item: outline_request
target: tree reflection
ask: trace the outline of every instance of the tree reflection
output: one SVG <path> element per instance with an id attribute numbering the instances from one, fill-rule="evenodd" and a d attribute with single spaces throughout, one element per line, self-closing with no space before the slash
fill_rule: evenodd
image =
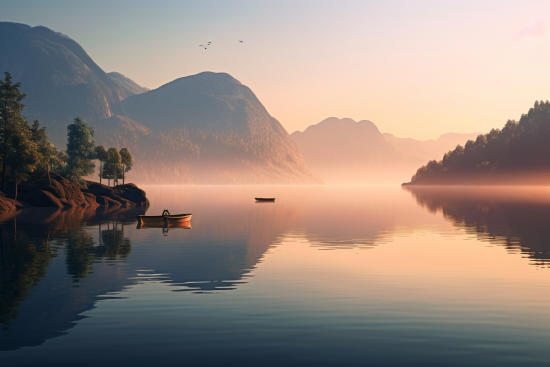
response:
<path id="1" fill-rule="evenodd" d="M 124 237 L 124 225 L 116 223 L 99 224 L 99 242 L 95 241 L 91 233 L 81 229 L 77 229 L 69 230 L 64 241 L 66 245 L 67 256 L 66 254 L 67 273 L 71 275 L 76 283 L 77 282 L 92 272 L 93 263 L 104 258 L 108 260 L 123 260 L 131 253 L 131 243 L 130 239 Z"/>
<path id="2" fill-rule="evenodd" d="M 492 188 L 412 187 L 405 187 L 421 206 L 434 213 L 441 211 L 444 217 L 454 225 L 476 235 L 480 240 L 500 245 L 506 248 L 511 253 L 521 252 L 531 259 L 531 264 L 538 265 L 550 265 L 550 227 L 548 223 L 550 219 L 550 201 L 545 199 L 548 193 L 534 188 Z"/>
<path id="3" fill-rule="evenodd" d="M 92 273 L 94 262 L 118 260 L 122 261 L 131 253 L 131 241 L 124 236 L 124 224 L 119 222 L 111 222 L 112 216 L 116 219 L 127 219 L 121 213 L 101 211 L 97 214 L 88 210 L 37 210 L 27 211 L 18 216 L 0 218 L 0 323 L 5 330 L 16 317 L 18 308 L 46 274 L 47 269 L 53 259 L 58 255 L 60 250 L 65 253 L 66 273 L 71 276 L 74 282 L 78 282 Z M 98 226 L 99 234 L 90 231 L 90 224 Z M 127 218 L 135 218 L 133 211 Z"/>
<path id="4" fill-rule="evenodd" d="M 67 256 L 66 254 L 67 273 L 71 275 L 76 282 L 85 277 L 91 272 L 94 259 L 94 246 L 95 242 L 90 234 L 84 231 L 78 230 L 71 230 L 67 233 L 66 246 Z"/>
<path id="5" fill-rule="evenodd" d="M 101 223 L 99 226 L 100 235 L 99 237 L 100 241 L 99 246 L 95 248 L 95 253 L 97 257 L 103 257 L 110 260 L 123 259 L 129 255 L 131 251 L 131 241 L 127 238 L 124 237 L 124 226 L 116 222 L 112 224 L 113 228 L 110 228 L 110 224 L 108 224 L 107 229 L 102 229 Z"/>
<path id="6" fill-rule="evenodd" d="M 39 282 L 41 278 L 45 276 L 47 268 L 51 260 L 57 253 L 51 250 L 49 244 L 49 234 L 44 238 L 38 238 L 30 236 L 24 231 L 18 232 L 15 219 L 9 229 L 5 227 L 0 228 L 1 232 L 0 259 L 0 322 L 4 330 L 12 319 L 16 317 L 17 313 L 17 309 L 21 302 L 27 298 L 30 292 Z"/>

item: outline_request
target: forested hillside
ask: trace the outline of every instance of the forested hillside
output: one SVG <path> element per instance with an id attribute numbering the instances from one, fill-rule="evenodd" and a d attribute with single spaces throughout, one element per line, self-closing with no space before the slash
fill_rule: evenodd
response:
<path id="1" fill-rule="evenodd" d="M 502 129 L 492 129 L 489 133 L 478 135 L 475 141 L 470 139 L 464 146 L 459 145 L 453 150 L 446 153 L 440 161 L 432 160 L 426 165 L 419 168 L 409 184 L 418 185 L 451 184 L 545 184 L 550 183 L 550 102 L 537 101 L 527 114 L 522 115 L 519 121 L 509 120 Z"/>

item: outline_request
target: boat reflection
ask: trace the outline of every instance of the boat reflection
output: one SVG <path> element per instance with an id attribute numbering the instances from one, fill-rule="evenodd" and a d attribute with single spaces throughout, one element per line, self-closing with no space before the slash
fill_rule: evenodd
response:
<path id="1" fill-rule="evenodd" d="M 139 229 L 154 228 L 173 229 L 177 228 L 188 229 L 192 229 L 190 222 L 162 223 L 153 223 L 143 224 L 142 222 L 138 222 L 137 227 L 135 228 Z"/>
<path id="2" fill-rule="evenodd" d="M 408 187 L 403 188 L 411 193 L 419 205 L 434 213 L 441 212 L 446 220 L 450 222 L 455 226 L 475 235 L 479 240 L 505 247 L 511 253 L 521 253 L 530 259 L 531 265 L 544 266 L 550 264 L 550 198 L 548 188 L 519 188 L 487 187 Z"/>

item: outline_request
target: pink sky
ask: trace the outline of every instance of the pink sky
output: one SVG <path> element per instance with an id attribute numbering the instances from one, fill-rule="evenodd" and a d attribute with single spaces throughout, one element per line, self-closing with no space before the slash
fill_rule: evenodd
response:
<path id="1" fill-rule="evenodd" d="M 522 0 L 448 1 L 425 0 L 409 1 L 235 1 L 183 2 L 177 1 L 87 2 L 56 0 L 48 2 L 22 0 L 3 2 L 0 20 L 47 26 L 76 40 L 105 71 L 119 71 L 145 87 L 154 88 L 180 77 L 205 71 L 228 72 L 254 91 L 272 115 L 280 121 L 290 134 L 331 116 L 371 120 L 383 131 L 402 137 L 429 139 L 447 132 L 475 132 L 503 126 L 507 119 L 517 119 L 531 107 L 535 100 L 549 100 L 550 40 L 546 31 L 550 20 L 550 2 Z M 213 44 L 207 51 L 197 46 L 209 40 Z"/>

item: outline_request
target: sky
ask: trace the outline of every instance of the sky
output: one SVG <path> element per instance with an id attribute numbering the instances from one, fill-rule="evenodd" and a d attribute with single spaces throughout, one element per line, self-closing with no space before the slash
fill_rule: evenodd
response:
<path id="1" fill-rule="evenodd" d="M 273 117 L 277 118 L 290 134 L 330 117 L 373 121 L 383 131 L 399 136 L 430 140 L 448 132 L 466 133 L 483 132 L 502 127 L 508 119 L 517 119 L 531 107 L 535 100 L 550 100 L 550 1 L 534 0 L 466 0 L 302 1 L 298 0 L 206 1 L 157 1 L 1 0 L 0 5 L 0 20 L 23 23 L 33 26 L 42 25 L 67 35 L 79 43 L 103 70 L 120 72 L 141 85 L 153 89 L 178 78 L 205 71 L 226 72 L 251 88 Z M 206 50 L 198 45 L 213 42 Z"/>

